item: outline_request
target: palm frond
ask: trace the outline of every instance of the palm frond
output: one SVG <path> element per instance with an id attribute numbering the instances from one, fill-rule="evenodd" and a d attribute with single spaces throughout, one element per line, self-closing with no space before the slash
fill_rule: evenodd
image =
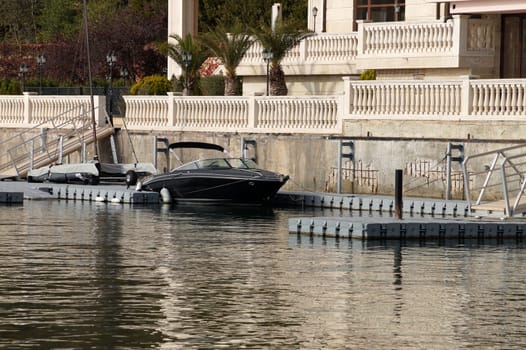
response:
<path id="1" fill-rule="evenodd" d="M 211 53 L 220 59 L 225 67 L 226 75 L 232 77 L 236 77 L 236 70 L 248 49 L 250 48 L 254 41 L 248 34 L 242 32 L 239 26 L 234 28 L 231 32 L 228 32 L 224 26 L 219 26 L 208 32 L 208 33 L 203 39 L 203 43 L 210 49 Z"/>

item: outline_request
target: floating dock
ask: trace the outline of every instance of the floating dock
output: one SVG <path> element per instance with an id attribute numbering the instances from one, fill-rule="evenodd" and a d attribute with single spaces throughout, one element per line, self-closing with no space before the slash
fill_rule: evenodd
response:
<path id="1" fill-rule="evenodd" d="M 483 241 L 496 241 L 512 239 L 521 241 L 526 234 L 526 221 L 519 217 L 515 217 L 504 220 L 502 212 L 491 210 L 471 210 L 465 201 L 418 198 L 403 198 L 402 219 L 394 218 L 394 198 L 385 196 L 369 196 L 290 192 L 280 192 L 276 200 L 277 204 L 319 208 L 334 209 L 339 210 L 340 217 L 296 217 L 288 219 L 288 228 L 290 233 L 340 238 L 355 239 L 365 241 L 371 240 L 378 241 L 430 241 L 457 240 L 461 242 L 472 240 Z"/>
<path id="2" fill-rule="evenodd" d="M 275 204 L 286 206 L 338 209 L 343 211 L 358 212 L 376 212 L 382 214 L 394 214 L 394 197 L 371 195 L 356 195 L 307 192 L 280 191 L 276 197 Z M 485 210 L 478 213 L 470 212 L 466 201 L 433 199 L 425 198 L 404 198 L 402 211 L 410 215 L 422 215 L 443 216 L 464 217 L 476 215 L 481 215 L 488 216 L 490 212 Z"/>
<path id="3" fill-rule="evenodd" d="M 499 221 L 485 220 L 481 221 L 477 219 L 469 220 L 455 220 L 432 218 L 410 218 L 399 220 L 394 218 L 368 217 L 301 217 L 289 219 L 289 232 L 293 233 L 314 235 L 328 237 L 355 239 L 364 241 L 369 240 L 385 241 L 390 240 L 398 240 L 402 241 L 409 240 L 430 241 L 457 240 L 461 242 L 468 240 L 487 241 L 498 241 L 510 239 L 522 240 L 526 235 L 526 221 Z"/>
<path id="4" fill-rule="evenodd" d="M 0 203 L 13 204 L 22 204 L 24 199 L 29 200 L 44 200 L 48 199 L 80 201 L 90 201 L 134 204 L 156 204 L 160 203 L 160 196 L 158 192 L 142 191 L 138 191 L 134 189 L 130 189 L 123 185 L 117 184 L 83 185 L 46 183 L 29 183 L 21 181 L 0 181 Z"/>
<path id="5" fill-rule="evenodd" d="M 436 199 L 408 198 L 403 199 L 402 219 L 394 218 L 394 199 L 386 196 L 371 196 L 282 191 L 278 193 L 274 204 L 278 206 L 323 208 L 337 210 L 336 216 L 324 217 L 291 217 L 288 221 L 288 232 L 305 235 L 351 239 L 366 241 L 428 241 L 457 240 L 461 242 L 472 240 L 483 241 L 496 241 L 513 239 L 520 241 L 526 237 L 526 218 L 516 217 L 504 220 L 499 213 L 488 210 L 470 210 L 465 201 L 449 201 Z M 42 200 L 46 199 L 138 204 L 158 204 L 161 200 L 159 193 L 132 189 L 120 184 L 81 185 L 41 183 L 30 183 L 19 181 L 0 181 L 0 203 L 15 204 L 22 204 L 24 200 Z"/>

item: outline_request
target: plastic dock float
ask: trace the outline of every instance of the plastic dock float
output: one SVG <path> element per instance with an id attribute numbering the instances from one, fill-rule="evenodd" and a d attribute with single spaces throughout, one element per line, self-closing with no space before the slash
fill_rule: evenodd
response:
<path id="1" fill-rule="evenodd" d="M 23 192 L 0 192 L 0 203 L 5 204 L 23 204 L 24 194 Z"/>
<path id="2" fill-rule="evenodd" d="M 20 181 L 0 181 L 0 203 L 23 203 L 24 199 L 31 200 L 55 200 L 78 201 L 92 201 L 113 203 L 146 204 L 160 204 L 160 196 L 158 192 L 144 191 L 138 191 L 134 189 L 128 189 L 125 185 L 115 184 L 87 185 L 44 183 L 31 183 Z"/>
<path id="3" fill-rule="evenodd" d="M 394 210 L 394 198 L 386 196 L 337 194 L 310 192 L 279 191 L 274 202 L 277 205 L 301 207 L 308 207 L 332 209 L 336 209 L 357 212 L 375 212 L 387 214 L 393 214 Z M 457 216 L 462 217 L 470 215 L 468 205 L 466 201 L 436 199 L 422 198 L 404 198 L 402 211 L 411 215 Z"/>
<path id="4" fill-rule="evenodd" d="M 526 222 L 516 221 L 486 221 L 464 220 L 454 220 L 431 218 L 410 218 L 399 220 L 392 218 L 356 217 L 318 217 L 314 218 L 301 217 L 297 218 L 290 218 L 288 224 L 290 233 L 314 235 L 329 237 L 356 239 L 365 241 L 370 240 L 419 240 L 423 241 L 438 240 L 496 240 L 513 239 L 522 240 L 526 232 Z"/>
<path id="5" fill-rule="evenodd" d="M 48 190 L 53 198 L 61 200 L 84 201 L 89 201 L 115 203 L 144 204 L 160 203 L 160 198 L 159 193 L 147 191 L 138 191 L 126 189 L 122 186 L 108 186 L 100 185 L 94 186 L 76 185 L 55 185 L 52 187 L 46 187 L 42 190 Z"/>

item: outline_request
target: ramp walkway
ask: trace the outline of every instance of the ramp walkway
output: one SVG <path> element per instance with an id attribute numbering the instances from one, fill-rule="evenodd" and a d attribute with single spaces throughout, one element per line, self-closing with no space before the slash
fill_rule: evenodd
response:
<path id="1" fill-rule="evenodd" d="M 61 163 L 62 157 L 80 150 L 84 159 L 85 157 L 86 146 L 93 143 L 94 139 L 93 122 L 90 111 L 83 106 L 74 107 L 74 117 L 63 117 L 67 115 L 72 115 L 72 111 L 68 111 L 38 125 L 23 131 L 15 136 L 0 143 L 0 149 L 4 151 L 0 155 L 0 180 L 11 178 L 25 178 L 29 170 L 47 166 L 54 163 Z M 97 125 L 95 133 L 98 141 L 113 134 L 114 130 L 106 115 L 106 121 Z"/>

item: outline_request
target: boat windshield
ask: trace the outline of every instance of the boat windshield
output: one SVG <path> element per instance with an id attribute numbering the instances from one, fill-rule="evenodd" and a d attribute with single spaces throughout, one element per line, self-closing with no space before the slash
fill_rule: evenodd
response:
<path id="1" fill-rule="evenodd" d="M 214 158 L 208 159 L 199 160 L 185 164 L 177 168 L 176 170 L 184 170 L 207 169 L 228 169 L 232 168 L 243 169 L 253 169 L 257 168 L 256 163 L 251 160 L 246 160 L 239 158 L 227 158 L 229 159 L 221 158 Z"/>
<path id="2" fill-rule="evenodd" d="M 231 165 L 233 168 L 244 169 L 255 169 L 257 168 L 256 163 L 251 160 L 246 160 L 239 158 L 229 158 L 231 159 L 227 159 L 227 160 Z"/>

